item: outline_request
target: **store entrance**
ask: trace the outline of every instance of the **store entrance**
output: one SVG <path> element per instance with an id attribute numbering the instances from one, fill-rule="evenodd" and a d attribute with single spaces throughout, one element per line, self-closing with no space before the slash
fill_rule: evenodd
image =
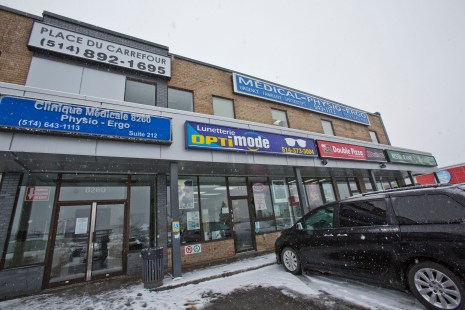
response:
<path id="1" fill-rule="evenodd" d="M 236 253 L 254 250 L 255 249 L 254 242 L 254 236 L 251 227 L 250 215 L 249 208 L 248 197 L 236 197 L 230 199 L 230 203 L 232 207 L 233 217 L 233 227 Z"/>
<path id="2" fill-rule="evenodd" d="M 123 273 L 125 252 L 124 242 L 125 238 L 125 211 L 126 201 L 102 201 L 58 203 L 58 213 L 54 226 L 54 241 L 51 248 L 51 257 L 48 265 L 50 270 L 48 284 L 50 286 L 87 281 L 97 278 L 106 277 Z"/>

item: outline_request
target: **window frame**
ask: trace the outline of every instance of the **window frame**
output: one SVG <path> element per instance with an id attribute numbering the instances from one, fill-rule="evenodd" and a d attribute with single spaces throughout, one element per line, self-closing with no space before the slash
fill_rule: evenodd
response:
<path id="1" fill-rule="evenodd" d="M 213 115 L 221 117 L 232 118 L 228 116 L 219 115 L 215 114 L 214 103 L 215 98 L 219 99 L 226 100 L 230 101 L 232 106 L 232 112 L 233 114 L 232 119 L 236 119 L 236 117 L 235 104 L 233 99 L 220 96 L 212 95 L 212 109 Z"/>
<path id="2" fill-rule="evenodd" d="M 290 125 L 289 119 L 288 117 L 287 110 L 283 110 L 279 109 L 271 108 L 271 115 L 272 121 L 271 125 L 272 125 L 284 128 L 291 128 Z M 284 113 L 286 124 L 288 126 L 283 126 L 275 124 L 274 125 L 273 119 L 274 121 L 273 115 L 273 111 L 281 112 Z M 278 120 L 281 121 L 283 120 Z"/>
<path id="3" fill-rule="evenodd" d="M 194 112 L 195 110 L 195 100 L 194 91 L 175 87 L 168 86 L 167 89 L 167 108 L 179 111 Z M 178 109 L 170 107 L 169 96 L 170 89 L 183 92 L 191 93 L 192 97 L 192 111 Z"/>
<path id="4" fill-rule="evenodd" d="M 333 122 L 325 119 L 321 119 L 321 124 L 323 129 L 323 133 L 327 135 L 334 136 L 336 136 L 335 130 L 334 129 Z M 325 128 L 324 123 L 330 124 L 329 125 L 331 129 L 332 133 L 326 133 L 326 132 Z"/>
<path id="5" fill-rule="evenodd" d="M 371 140 L 371 142 L 376 144 L 380 144 L 379 139 L 377 133 L 377 132 L 370 130 L 369 129 L 369 133 Z"/>
<path id="6" fill-rule="evenodd" d="M 126 102 L 128 102 L 142 105 L 149 106 L 157 106 L 158 89 L 158 85 L 155 81 L 135 78 L 129 77 L 127 76 L 125 81 L 124 100 Z M 137 83 L 151 85 L 155 87 L 154 105 L 150 105 L 143 103 L 131 101 L 127 101 L 126 94 L 127 96 L 127 83 L 128 81 L 135 82 Z"/>

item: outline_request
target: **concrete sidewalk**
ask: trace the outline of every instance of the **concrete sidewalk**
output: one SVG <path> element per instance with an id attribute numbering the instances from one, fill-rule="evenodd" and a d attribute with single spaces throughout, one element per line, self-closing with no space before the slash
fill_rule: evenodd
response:
<path id="1" fill-rule="evenodd" d="M 162 286 L 151 291 L 164 291 L 192 284 L 197 284 L 206 281 L 234 275 L 240 273 L 265 267 L 276 263 L 274 254 L 263 254 L 265 255 L 239 257 L 236 261 L 230 263 L 201 268 L 184 273 L 182 277 L 173 279 L 169 275 L 165 275 Z M 15 298 L 14 300 L 41 298 L 47 296 L 48 298 L 53 297 L 74 298 L 82 296 L 93 296 L 110 293 L 117 290 L 143 286 L 141 279 L 132 277 L 122 276 L 86 283 L 83 283 L 60 287 L 44 290 L 37 294 Z M 0 309 L 2 309 L 2 301 L 0 301 Z"/>
<path id="2" fill-rule="evenodd" d="M 182 277 L 178 278 L 174 278 L 164 277 L 163 285 L 155 289 L 157 291 L 167 290 L 191 284 L 196 284 L 202 282 L 224 277 L 228 277 L 238 273 L 245 272 L 276 264 L 275 254 L 273 253 L 258 256 L 243 258 L 231 263 L 213 266 L 206 268 L 198 269 L 184 273 Z"/>

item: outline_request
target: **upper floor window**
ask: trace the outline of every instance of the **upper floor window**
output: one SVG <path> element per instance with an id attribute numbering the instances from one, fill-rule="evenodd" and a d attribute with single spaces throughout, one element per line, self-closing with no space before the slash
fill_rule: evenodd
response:
<path id="1" fill-rule="evenodd" d="M 289 127 L 287 119 L 287 113 L 284 111 L 279 110 L 271 109 L 272 115 L 272 124 L 275 125 L 283 127 Z"/>
<path id="2" fill-rule="evenodd" d="M 379 142 L 376 132 L 372 131 L 369 131 L 369 134 L 373 143 L 379 143 Z"/>
<path id="3" fill-rule="evenodd" d="M 233 100 L 216 97 L 213 97 L 213 113 L 214 115 L 226 117 L 231 118 L 235 118 Z"/>
<path id="4" fill-rule="evenodd" d="M 335 136 L 334 130 L 333 129 L 332 122 L 324 120 L 321 120 L 322 125 L 324 134 Z"/>
<path id="5" fill-rule="evenodd" d="M 145 83 L 132 80 L 126 80 L 125 95 L 125 101 L 155 106 L 156 104 L 156 85 L 154 84 Z"/>
<path id="6" fill-rule="evenodd" d="M 193 93 L 189 91 L 185 91 L 172 88 L 168 88 L 168 108 L 187 111 L 193 112 Z"/>

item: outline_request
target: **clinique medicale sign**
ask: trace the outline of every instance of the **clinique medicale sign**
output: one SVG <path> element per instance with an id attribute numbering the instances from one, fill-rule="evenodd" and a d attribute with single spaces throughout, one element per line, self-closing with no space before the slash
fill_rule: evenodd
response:
<path id="1" fill-rule="evenodd" d="M 167 118 L 136 113 L 101 108 L 97 107 L 21 98 L 11 97 L 0 97 L 0 129 L 53 134 L 62 134 L 78 136 L 89 136 L 109 139 L 130 140 L 135 140 L 143 142 L 162 143 L 171 143 L 172 139 L 171 124 L 171 119 Z"/>

